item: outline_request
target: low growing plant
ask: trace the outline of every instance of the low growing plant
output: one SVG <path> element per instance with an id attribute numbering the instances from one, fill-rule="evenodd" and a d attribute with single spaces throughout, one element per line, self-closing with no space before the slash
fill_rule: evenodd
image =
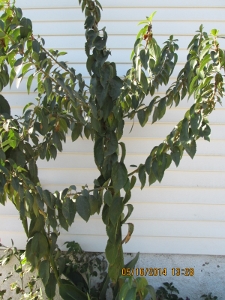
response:
<path id="1" fill-rule="evenodd" d="M 87 300 L 89 296 L 87 291 L 64 278 L 59 257 L 61 252 L 57 245 L 60 228 L 69 229 L 77 213 L 87 222 L 94 213 L 101 213 L 106 229 L 107 239 L 105 252 L 108 263 L 108 274 L 103 282 L 108 283 L 110 278 L 114 286 L 114 298 L 118 298 L 124 285 L 136 290 L 140 296 L 133 294 L 133 299 L 141 298 L 139 283 L 145 286 L 144 280 L 126 281 L 119 276 L 124 265 L 123 244 L 129 242 L 135 226 L 128 221 L 134 207 L 130 202 L 131 192 L 138 178 L 143 189 L 146 183 L 150 185 L 157 181 L 161 182 L 165 171 L 173 161 L 178 166 L 185 150 L 192 159 L 196 152 L 196 142 L 199 138 L 210 139 L 210 128 L 207 118 L 214 110 L 217 103 L 221 103 L 224 92 L 224 82 L 221 72 L 225 64 L 224 52 L 220 47 L 218 41 L 218 31 L 214 28 L 209 35 L 200 28 L 188 46 L 189 50 L 186 63 L 174 83 L 170 85 L 163 96 L 154 95 L 161 85 L 167 85 L 177 62 L 177 41 L 171 35 L 161 50 L 153 36 L 152 19 L 155 13 L 140 23 L 144 26 L 138 33 L 131 56 L 132 64 L 124 78 L 118 77 L 115 63 L 108 60 L 110 52 L 107 48 L 107 35 L 106 28 L 100 28 L 101 4 L 96 0 L 78 0 L 86 19 L 84 24 L 86 41 L 85 50 L 87 57 L 86 66 L 90 76 L 90 83 L 86 83 L 81 75 L 60 58 L 66 53 L 55 50 L 46 50 L 44 38 L 34 36 L 31 20 L 25 17 L 21 9 L 15 6 L 15 1 L 0 0 L 0 7 L 3 12 L 0 22 L 0 90 L 16 81 L 26 80 L 28 93 L 35 88 L 37 95 L 33 102 L 26 105 L 21 116 L 17 117 L 12 116 L 10 105 L 3 95 L 0 96 L 0 203 L 5 205 L 7 198 L 16 206 L 27 237 L 26 257 L 33 269 L 37 269 L 45 287 L 45 292 L 50 299 L 54 298 L 56 284 L 62 298 Z M 100 175 L 93 181 L 93 189 L 85 185 L 78 191 L 75 185 L 53 193 L 43 188 L 38 176 L 37 159 L 51 160 L 56 158 L 58 151 L 62 151 L 62 142 L 66 142 L 69 133 L 74 143 L 80 136 L 93 141 L 93 158 Z M 145 161 L 130 172 L 125 164 L 126 146 L 121 140 L 126 119 L 134 120 L 137 116 L 140 125 L 144 128 L 151 115 L 153 123 L 161 119 L 169 107 L 178 105 L 186 97 L 194 96 L 195 102 L 161 144 L 149 150 L 149 154 Z M 122 236 L 121 226 L 127 226 L 128 230 L 126 237 Z M 150 102 L 146 104 L 146 98 L 149 94 Z M 151 297 L 155 299 L 153 291 Z"/>
<path id="2" fill-rule="evenodd" d="M 27 260 L 25 255 L 25 251 L 21 251 L 16 248 L 12 241 L 12 247 L 6 247 L 0 244 L 0 246 L 5 248 L 4 253 L 0 259 L 0 266 L 4 266 L 10 262 L 14 257 L 17 262 L 13 267 L 13 271 L 9 272 L 7 276 L 4 279 L 2 283 L 8 281 L 16 276 L 16 281 L 10 282 L 10 289 L 16 293 L 16 295 L 20 295 L 20 300 L 43 300 L 42 293 L 40 286 L 40 278 L 32 272 L 32 266 Z M 0 291 L 0 299 L 4 299 L 4 296 L 6 292 L 6 289 Z M 11 296 L 7 300 L 13 299 Z"/>

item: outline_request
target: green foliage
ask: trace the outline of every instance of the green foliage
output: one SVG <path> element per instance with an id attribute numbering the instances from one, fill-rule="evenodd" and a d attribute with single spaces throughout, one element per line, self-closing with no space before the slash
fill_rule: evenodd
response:
<path id="1" fill-rule="evenodd" d="M 210 36 L 201 27 L 188 46 L 187 61 L 174 83 L 169 86 L 162 97 L 154 95 L 161 85 L 167 85 L 177 62 L 177 40 L 170 36 L 161 49 L 153 37 L 152 24 L 154 13 L 143 22 L 144 26 L 139 32 L 131 55 L 132 65 L 124 78 L 117 77 L 116 63 L 108 61 L 110 52 L 107 48 L 107 33 L 105 28 L 97 28 L 101 18 L 101 4 L 96 0 L 78 0 L 86 19 L 84 24 L 86 41 L 85 50 L 87 57 L 86 67 L 91 77 L 90 86 L 86 85 L 84 78 L 60 59 L 66 53 L 55 50 L 45 50 L 43 37 L 34 38 L 31 21 L 24 16 L 22 10 L 2 0 L 0 30 L 0 92 L 6 86 L 27 78 L 27 93 L 35 89 L 37 96 L 35 101 L 26 105 L 20 117 L 12 117 L 9 103 L 1 94 L 0 99 L 0 203 L 4 205 L 7 198 L 15 205 L 27 235 L 26 256 L 32 267 L 38 269 L 49 298 L 53 298 L 58 283 L 61 296 L 66 299 L 72 299 L 70 294 L 77 293 L 82 300 L 87 296 L 69 280 L 62 280 L 62 261 L 58 259 L 60 251 L 57 245 L 57 240 L 60 228 L 69 229 L 77 213 L 87 222 L 92 215 L 101 212 L 108 239 L 105 252 L 109 263 L 108 274 L 113 283 L 117 285 L 121 270 L 124 266 L 122 244 L 128 242 L 134 230 L 134 224 L 126 222 L 132 213 L 133 207 L 129 202 L 132 190 L 138 176 L 142 189 L 147 183 L 152 184 L 156 181 L 162 182 L 165 171 L 173 161 L 178 166 L 185 150 L 192 159 L 196 152 L 196 142 L 199 138 L 210 139 L 210 128 L 207 118 L 224 96 L 224 84 L 221 72 L 225 65 L 224 51 L 219 47 L 217 30 L 213 29 Z M 37 159 L 48 160 L 55 159 L 58 153 L 62 151 L 67 134 L 71 134 L 72 142 L 84 136 L 94 142 L 94 160 L 100 175 L 94 181 L 94 187 L 91 191 L 86 184 L 79 192 L 74 185 L 61 191 L 51 192 L 42 188 L 38 175 Z M 186 96 L 194 96 L 195 102 L 161 144 L 153 148 L 145 161 L 129 173 L 125 164 L 126 146 L 121 140 L 126 118 L 133 120 L 137 115 L 140 125 L 144 127 L 152 114 L 152 124 L 163 117 L 167 109 L 173 105 L 177 106 Z M 132 281 L 126 280 L 124 289 L 131 294 L 148 292 L 144 280 Z M 128 235 L 123 239 L 121 229 L 123 225 L 128 225 Z M 150 102 L 145 105 L 144 100 L 150 94 Z M 128 209 L 128 213 L 124 217 L 124 209 Z"/>
<path id="2" fill-rule="evenodd" d="M 164 285 L 158 288 L 156 292 L 157 300 L 187 300 L 191 300 L 191 299 L 187 297 L 184 299 L 183 298 L 178 296 L 179 292 L 177 288 L 175 287 L 174 286 L 172 282 L 170 283 L 166 282 L 162 284 Z M 214 300 L 218 299 L 217 296 L 213 296 L 212 293 L 208 293 L 210 294 L 205 295 L 207 294 L 202 295 L 200 298 L 206 300 Z"/>
<path id="3" fill-rule="evenodd" d="M 43 300 L 44 298 L 42 294 L 42 290 L 40 287 L 40 278 L 38 278 L 37 274 L 31 273 L 32 269 L 31 265 L 28 261 L 25 255 L 25 251 L 19 251 L 12 243 L 12 247 L 8 248 L 5 247 L 4 255 L 0 259 L 0 266 L 4 266 L 10 262 L 12 258 L 16 258 L 16 263 L 13 268 L 13 271 L 9 272 L 6 278 L 4 278 L 3 282 L 10 281 L 13 276 L 15 280 L 15 276 L 16 274 L 16 281 L 10 283 L 10 288 L 16 295 L 20 295 L 20 300 L 26 299 L 29 300 L 35 299 L 36 300 Z M 0 290 L 0 299 L 4 299 L 3 297 L 7 290 Z M 12 300 L 12 297 L 8 298 Z M 3 245 L 0 246 L 4 247 Z"/>

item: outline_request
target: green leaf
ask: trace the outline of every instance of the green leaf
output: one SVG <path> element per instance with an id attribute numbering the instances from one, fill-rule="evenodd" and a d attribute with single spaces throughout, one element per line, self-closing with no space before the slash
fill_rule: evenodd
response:
<path id="1" fill-rule="evenodd" d="M 193 93 L 195 89 L 197 86 L 197 81 L 199 77 L 198 76 L 197 74 L 192 80 L 189 87 L 189 99 L 190 97 Z"/>
<path id="2" fill-rule="evenodd" d="M 103 37 L 97 36 L 94 41 L 93 44 L 96 48 L 97 50 L 101 50 L 106 46 L 107 36 Z"/>
<path id="3" fill-rule="evenodd" d="M 179 163 L 180 163 L 181 155 L 179 148 L 175 148 L 171 154 L 172 158 L 172 159 L 177 167 L 178 167 Z"/>
<path id="4" fill-rule="evenodd" d="M 72 136 L 71 134 L 72 140 L 73 142 L 79 138 L 82 132 L 83 126 L 81 123 L 76 123 L 75 122 L 74 127 L 72 131 Z"/>
<path id="5" fill-rule="evenodd" d="M 128 210 L 127 214 L 123 220 L 122 219 L 122 224 L 124 224 L 128 219 L 132 213 L 134 208 L 132 204 L 128 204 L 126 205 Z"/>
<path id="6" fill-rule="evenodd" d="M 125 300 L 136 300 L 137 298 L 136 297 L 137 291 L 136 287 L 133 287 L 129 289 L 126 295 Z"/>
<path id="7" fill-rule="evenodd" d="M 76 200 L 76 209 L 79 215 L 87 222 L 89 219 L 91 214 L 91 210 L 89 200 L 87 197 L 80 195 Z"/>
<path id="8" fill-rule="evenodd" d="M 112 177 L 113 185 L 115 189 L 116 192 L 123 188 L 126 183 L 127 179 L 127 170 L 124 164 L 120 162 L 121 163 L 116 162 L 113 166 L 112 171 Z"/>
<path id="9" fill-rule="evenodd" d="M 156 180 L 157 179 L 153 171 L 153 168 L 150 169 L 149 178 L 149 185 L 153 184 Z"/>
<path id="10" fill-rule="evenodd" d="M 101 167 L 103 163 L 104 159 L 104 141 L 102 137 L 100 137 L 95 141 L 94 148 L 94 156 L 95 162 L 98 167 Z"/>
<path id="11" fill-rule="evenodd" d="M 119 77 L 115 76 L 114 78 L 110 80 L 110 83 L 109 94 L 112 98 L 112 100 L 114 100 L 118 98 L 120 94 L 122 86 L 123 86 L 123 82 Z"/>
<path id="12" fill-rule="evenodd" d="M 149 116 L 150 112 L 149 108 L 145 109 L 146 110 L 142 109 L 138 110 L 138 113 L 137 114 L 139 122 L 142 127 L 146 126 L 145 125 L 148 121 Z"/>
<path id="13" fill-rule="evenodd" d="M 32 237 L 31 248 L 32 255 L 36 256 L 38 260 L 48 255 L 49 249 L 48 241 L 47 240 L 46 236 L 39 232 L 37 232 L 36 234 L 35 232 L 33 239 Z"/>
<path id="14" fill-rule="evenodd" d="M 87 17 L 85 21 L 85 25 L 84 23 L 86 30 L 88 28 L 92 28 L 93 24 L 94 26 L 95 18 L 91 15 Z"/>
<path id="15" fill-rule="evenodd" d="M 116 135 L 114 132 L 110 132 L 107 136 L 106 134 L 106 140 L 107 140 L 106 144 L 105 155 L 106 156 L 110 155 L 116 152 L 118 147 L 118 143 Z"/>
<path id="16" fill-rule="evenodd" d="M 219 30 L 216 29 L 212 29 L 210 33 L 212 34 L 210 35 L 217 36 L 219 34 Z"/>
<path id="17" fill-rule="evenodd" d="M 62 211 L 63 215 L 67 221 L 70 226 L 74 221 L 76 211 L 75 204 L 69 197 L 65 197 L 62 204 Z"/>
<path id="18" fill-rule="evenodd" d="M 136 176 L 133 175 L 131 179 L 130 190 L 133 188 L 136 182 Z"/>
<path id="19" fill-rule="evenodd" d="M 50 78 L 48 76 L 46 79 L 45 77 L 44 84 L 45 90 L 48 97 L 51 93 L 52 91 L 52 82 Z"/>
<path id="20" fill-rule="evenodd" d="M 44 260 L 40 262 L 39 269 L 39 275 L 42 280 L 42 281 L 45 287 L 48 282 L 50 275 L 50 264 L 48 260 Z"/>
<path id="21" fill-rule="evenodd" d="M 28 95 L 30 92 L 30 90 L 32 82 L 34 78 L 33 74 L 32 74 L 28 77 L 27 82 L 27 87 Z"/>
<path id="22" fill-rule="evenodd" d="M 136 278 L 136 282 L 137 290 L 139 291 L 143 291 L 148 284 L 147 279 L 144 277 L 138 277 Z"/>
<path id="23" fill-rule="evenodd" d="M 138 252 L 135 257 L 124 266 L 126 268 L 134 269 L 137 262 L 139 258 L 139 254 L 141 253 Z"/>
<path id="24" fill-rule="evenodd" d="M 188 142 L 189 138 L 189 123 L 187 119 L 188 118 L 184 118 L 182 122 L 182 125 L 180 135 L 180 141 L 183 142 Z"/>
<path id="25" fill-rule="evenodd" d="M 151 163 L 152 161 L 152 157 L 153 156 L 149 155 L 146 160 L 145 163 L 145 169 L 148 175 L 150 174 Z"/>
<path id="26" fill-rule="evenodd" d="M 13 188 L 14 188 L 15 191 L 18 191 L 19 189 L 19 179 L 16 177 L 12 177 L 11 183 Z"/>
<path id="27" fill-rule="evenodd" d="M 118 250 L 121 244 L 121 242 L 117 240 L 118 241 L 112 242 L 108 239 L 105 251 L 107 260 L 108 260 L 109 264 L 113 264 L 117 260 Z"/>
<path id="28" fill-rule="evenodd" d="M 67 232 L 68 230 L 68 224 L 64 216 L 63 215 L 61 210 L 59 208 L 58 210 L 58 216 L 59 222 L 63 229 L 64 228 Z"/>
<path id="29" fill-rule="evenodd" d="M 146 71 L 148 67 L 149 54 L 147 51 L 147 54 L 145 49 L 143 49 L 141 50 L 139 56 L 140 54 L 140 59 L 142 64 L 145 69 Z"/>
<path id="30" fill-rule="evenodd" d="M 121 197 L 115 197 L 114 196 L 113 201 L 109 209 L 109 217 L 113 225 L 115 226 L 120 218 L 123 211 L 124 204 L 123 203 L 123 198 Z"/>
<path id="31" fill-rule="evenodd" d="M 43 199 L 46 205 L 52 209 L 54 209 L 54 203 L 52 203 L 52 200 L 50 192 L 48 190 L 44 190 L 43 193 Z"/>
<path id="32" fill-rule="evenodd" d="M 17 148 L 18 149 L 15 149 L 11 150 L 10 154 L 10 158 L 14 160 L 17 165 L 23 167 L 25 166 L 25 157 L 24 153 Z"/>
<path id="33" fill-rule="evenodd" d="M 34 51 L 37 53 L 41 52 L 40 51 L 40 44 L 37 40 L 33 40 L 32 43 L 33 52 Z"/>
<path id="34" fill-rule="evenodd" d="M 194 113 L 191 117 L 190 121 L 191 127 L 192 130 L 194 134 L 198 134 L 202 119 L 202 117 L 200 113 Z"/>
<path id="35" fill-rule="evenodd" d="M 209 54 L 207 54 L 200 63 L 199 73 L 203 70 L 204 66 L 211 60 L 211 55 Z M 203 73 L 204 75 L 204 72 Z"/>
<path id="36" fill-rule="evenodd" d="M 155 11 L 147 18 L 147 19 L 150 23 L 153 19 L 157 11 Z"/>
<path id="37" fill-rule="evenodd" d="M 88 298 L 85 293 L 84 293 L 74 285 L 70 284 L 60 284 L 59 287 L 59 293 L 62 298 L 62 299 L 67 300 L 88 300 Z"/>
<path id="38" fill-rule="evenodd" d="M 20 22 L 21 27 L 20 28 L 20 32 L 21 38 L 27 38 L 28 35 L 30 35 L 28 34 L 32 32 L 32 24 L 31 20 L 23 17 Z"/>
<path id="39" fill-rule="evenodd" d="M 141 75 L 140 81 L 144 92 L 147 96 L 148 88 L 148 81 L 146 76 L 144 72 L 142 70 Z"/>
<path id="40" fill-rule="evenodd" d="M 147 288 L 149 293 L 150 293 L 151 297 L 152 300 L 157 300 L 156 295 L 155 289 L 150 285 L 147 285 L 146 288 Z"/>
<path id="41" fill-rule="evenodd" d="M 166 111 L 166 97 L 165 97 L 161 99 L 158 105 L 158 119 L 160 120 L 164 115 Z"/>
<path id="42" fill-rule="evenodd" d="M 9 104 L 7 100 L 1 95 L 0 96 L 0 114 L 6 114 L 10 115 L 11 113 L 10 105 Z"/>
<path id="43" fill-rule="evenodd" d="M 195 139 L 194 141 L 193 139 L 192 141 L 187 143 L 183 145 L 185 149 L 189 156 L 193 159 L 196 153 L 197 148 L 196 143 Z"/>
<path id="44" fill-rule="evenodd" d="M 141 183 L 141 189 L 143 189 L 144 185 L 145 187 L 146 179 L 146 174 L 145 165 L 141 164 L 138 170 L 139 179 Z"/>
<path id="45" fill-rule="evenodd" d="M 99 199 L 94 197 L 95 196 L 91 195 L 89 197 L 89 201 L 91 213 L 91 215 L 95 215 L 93 214 L 98 213 L 99 215 L 99 206 L 100 202 L 99 204 Z"/>
<path id="46" fill-rule="evenodd" d="M 104 200 L 105 204 L 108 204 L 106 205 L 111 206 L 112 202 L 113 202 L 113 198 L 111 192 L 108 190 L 107 190 L 104 195 Z"/>
<path id="47" fill-rule="evenodd" d="M 152 123 L 155 123 L 157 121 L 159 113 L 158 107 L 155 107 L 152 120 Z"/>
<path id="48" fill-rule="evenodd" d="M 57 283 L 54 273 L 51 273 L 47 284 L 45 287 L 45 291 L 48 298 L 53 299 L 55 295 L 56 285 Z"/>

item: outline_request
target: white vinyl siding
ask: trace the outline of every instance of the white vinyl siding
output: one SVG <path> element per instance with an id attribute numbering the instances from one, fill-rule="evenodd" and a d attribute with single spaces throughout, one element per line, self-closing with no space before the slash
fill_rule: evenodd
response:
<path id="1" fill-rule="evenodd" d="M 197 142 L 197 154 L 193 161 L 186 153 L 177 169 L 173 163 L 166 172 L 161 184 L 157 183 L 150 187 L 146 186 L 141 192 L 139 181 L 132 193 L 132 203 L 134 207 L 134 211 L 129 220 L 134 223 L 135 229 L 131 239 L 124 247 L 124 252 L 187 254 L 199 254 L 220 255 L 224 254 L 225 243 L 225 112 L 225 107 L 218 106 L 210 118 L 212 131 L 210 144 L 202 139 Z M 157 11 L 153 24 L 153 35 L 160 45 L 172 34 L 179 40 L 179 56 L 178 65 L 171 78 L 171 84 L 175 79 L 186 59 L 187 47 L 196 31 L 202 23 L 206 31 L 216 28 L 220 30 L 220 35 L 225 35 L 225 5 L 224 0 L 205 1 L 183 0 L 155 0 L 151 1 L 147 0 L 138 1 L 134 0 L 101 0 L 103 8 L 101 27 L 105 26 L 108 34 L 108 47 L 113 52 L 109 60 L 117 62 L 118 76 L 123 76 L 130 65 L 129 57 L 139 28 L 136 24 L 154 11 Z M 24 16 L 30 17 L 33 22 L 34 34 L 40 34 L 45 39 L 47 48 L 54 48 L 67 51 L 68 55 L 61 59 L 66 60 L 79 72 L 83 73 L 86 80 L 90 80 L 85 67 L 86 57 L 83 49 L 85 40 L 83 27 L 84 17 L 78 5 L 78 1 L 70 0 L 38 0 L 18 0 L 16 4 L 23 9 Z M 43 161 L 39 162 L 39 173 L 43 186 L 53 191 L 75 184 L 79 188 L 86 183 L 91 188 L 94 180 L 98 175 L 93 158 L 93 142 L 80 139 L 73 144 L 69 135 L 67 141 L 63 148 L 64 152 L 58 154 L 56 161 L 52 160 L 47 163 Z M 137 120 L 131 133 L 132 122 L 127 121 L 124 132 L 123 140 L 127 146 L 127 154 L 126 161 L 127 165 L 143 163 L 154 145 L 159 145 L 169 132 L 184 115 L 187 108 L 191 106 L 193 99 L 183 100 L 177 108 L 173 107 L 168 110 L 164 118 L 152 126 L 151 119 L 145 127 L 141 128 Z M 87 224 L 76 214 L 75 222 L 68 233 L 64 231 L 60 236 L 60 244 L 69 240 L 77 240 L 86 251 L 104 251 L 107 238 L 101 216 L 93 215 Z M 19 218 L 11 203 L 4 207 L 0 206 L 0 233 L 1 243 L 9 245 L 11 237 L 19 248 L 24 248 L 26 238 L 23 233 Z M 22 108 L 27 102 L 34 101 L 35 94 L 26 95 L 26 81 L 24 80 L 18 90 L 6 88 L 3 93 L 12 105 L 14 114 L 19 114 Z M 159 90 L 159 95 L 163 95 L 167 88 L 163 87 Z M 225 49 L 225 41 L 221 39 L 220 43 Z M 122 232 L 126 233 L 127 229 L 125 224 Z M 150 97 L 146 97 L 146 103 L 150 101 Z"/>

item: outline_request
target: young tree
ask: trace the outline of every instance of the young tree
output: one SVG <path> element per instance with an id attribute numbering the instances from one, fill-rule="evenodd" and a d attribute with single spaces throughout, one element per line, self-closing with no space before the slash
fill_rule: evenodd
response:
<path id="1" fill-rule="evenodd" d="M 86 84 L 81 74 L 76 74 L 75 70 L 59 59 L 64 53 L 54 50 L 45 50 L 43 37 L 34 38 L 32 27 L 32 21 L 23 16 L 22 10 L 7 0 L 0 1 L 3 12 L 0 22 L 0 89 L 12 84 L 17 77 L 21 81 L 27 74 L 27 93 L 35 79 L 37 95 L 36 103 L 28 103 L 24 108 L 22 116 L 12 117 L 9 103 L 1 94 L 0 99 L 0 112 L 1 134 L 0 147 L 0 202 L 4 205 L 7 198 L 14 204 L 18 211 L 27 236 L 26 255 L 33 267 L 38 269 L 46 289 L 47 296 L 53 299 L 56 282 L 58 284 L 61 296 L 65 299 L 70 299 L 70 293 L 82 299 L 87 299 L 86 295 L 70 282 L 61 279 L 62 270 L 57 241 L 60 226 L 66 230 L 72 225 L 76 212 L 87 222 L 92 214 L 101 212 L 108 238 L 105 251 L 109 266 L 108 274 L 113 282 L 117 282 L 124 264 L 122 244 L 128 242 L 135 226 L 127 222 L 133 210 L 133 206 L 129 202 L 132 190 L 138 176 L 142 189 L 147 181 L 150 185 L 157 181 L 161 182 L 165 171 L 173 161 L 178 166 L 185 150 L 192 159 L 196 152 L 196 142 L 200 137 L 209 141 L 210 129 L 207 118 L 224 95 L 224 85 L 221 70 L 225 65 L 224 53 L 219 47 L 217 30 L 212 30 L 210 35 L 203 31 L 202 25 L 189 44 L 187 62 L 163 97 L 154 96 L 160 85 L 167 85 L 176 64 L 178 46 L 172 36 L 165 42 L 165 46 L 161 49 L 154 38 L 152 31 L 152 19 L 154 14 L 139 24 L 145 24 L 138 34 L 131 57 L 132 65 L 124 78 L 117 77 L 116 63 L 108 61 L 110 52 L 107 48 L 107 33 L 105 28 L 99 27 L 102 5 L 96 0 L 78 0 L 85 15 L 85 52 L 87 56 L 86 66 L 91 78 L 90 86 Z M 58 151 L 62 151 L 62 141 L 66 141 L 66 134 L 70 134 L 74 142 L 81 136 L 92 140 L 94 145 L 94 160 L 100 176 L 95 179 L 93 190 L 85 187 L 79 192 L 74 185 L 55 193 L 42 189 L 38 176 L 37 159 L 55 159 Z M 179 104 L 181 100 L 194 95 L 195 102 L 184 117 L 168 135 L 162 143 L 152 149 L 145 161 L 129 174 L 125 164 L 126 146 L 121 140 L 123 133 L 125 118 L 133 120 L 136 115 L 142 128 L 147 123 L 151 114 L 153 123 L 162 118 L 168 107 Z M 128 235 L 123 239 L 121 232 L 121 226 L 128 223 Z M 149 103 L 143 102 L 148 94 L 152 95 Z M 125 205 L 128 212 L 123 216 Z"/>

